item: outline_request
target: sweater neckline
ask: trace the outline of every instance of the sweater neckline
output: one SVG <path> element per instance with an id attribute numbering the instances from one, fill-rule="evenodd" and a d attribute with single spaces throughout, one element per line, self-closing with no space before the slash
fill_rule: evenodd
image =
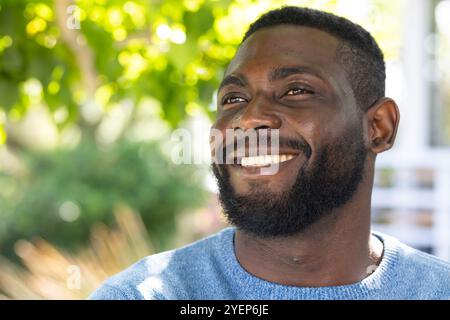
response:
<path id="1" fill-rule="evenodd" d="M 372 234 L 380 239 L 383 243 L 384 250 L 382 258 L 378 266 L 374 272 L 359 282 L 343 285 L 319 287 L 306 287 L 285 285 L 265 280 L 250 273 L 242 267 L 236 257 L 234 245 L 236 227 L 229 227 L 224 230 L 221 245 L 222 257 L 226 272 L 230 276 L 232 281 L 238 281 L 242 292 L 240 293 L 246 296 L 257 293 L 265 295 L 261 299 L 319 299 L 323 298 L 328 299 L 351 299 L 368 297 L 375 292 L 386 288 L 396 276 L 396 266 L 398 263 L 400 252 L 400 243 L 396 239 L 382 233 L 372 231 Z"/>

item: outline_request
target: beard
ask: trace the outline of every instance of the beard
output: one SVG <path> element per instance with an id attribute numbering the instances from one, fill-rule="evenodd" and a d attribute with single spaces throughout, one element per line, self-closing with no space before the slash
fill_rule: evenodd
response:
<path id="1" fill-rule="evenodd" d="M 327 144 L 316 152 L 315 161 L 308 166 L 308 160 L 300 167 L 291 189 L 274 192 L 263 185 L 257 183 L 249 184 L 252 190 L 245 194 L 237 194 L 231 184 L 227 165 L 221 164 L 212 164 L 212 170 L 216 178 L 219 189 L 219 197 L 225 216 L 230 224 L 246 233 L 262 238 L 291 236 L 303 232 L 315 223 L 327 216 L 330 216 L 334 209 L 338 208 L 350 201 L 363 178 L 367 152 L 363 138 L 362 125 L 349 129 L 333 143 Z M 285 141 L 280 138 L 280 146 L 284 144 L 303 146 L 299 149 L 309 161 L 312 154 L 311 149 L 305 141 Z"/>

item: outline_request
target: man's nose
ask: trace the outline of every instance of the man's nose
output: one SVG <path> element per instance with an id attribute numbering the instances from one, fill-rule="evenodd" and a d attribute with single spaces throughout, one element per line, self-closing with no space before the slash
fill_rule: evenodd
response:
<path id="1" fill-rule="evenodd" d="M 265 100 L 265 99 L 261 97 L 256 99 L 252 99 L 244 109 L 236 115 L 232 122 L 232 128 L 235 129 L 247 130 L 250 129 L 279 129 L 281 126 L 281 120 L 272 110 L 270 102 Z"/>

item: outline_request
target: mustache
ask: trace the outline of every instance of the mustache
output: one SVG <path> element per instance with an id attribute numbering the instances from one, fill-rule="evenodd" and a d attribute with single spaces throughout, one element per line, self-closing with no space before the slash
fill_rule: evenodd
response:
<path id="1" fill-rule="evenodd" d="M 280 137 L 278 140 L 278 149 L 288 149 L 302 153 L 308 158 L 310 158 L 312 154 L 312 149 L 306 141 L 302 139 L 296 139 L 285 137 Z M 222 163 L 224 163 L 228 156 L 237 150 L 237 146 L 245 146 L 246 150 L 248 148 L 248 144 L 246 139 L 240 139 L 226 145 L 222 144 L 221 154 L 216 154 L 216 159 L 222 155 Z M 266 140 L 267 152 L 271 149 L 272 143 L 272 138 L 267 135 Z M 258 142 L 258 148 L 259 146 L 259 140 Z"/>
<path id="2" fill-rule="evenodd" d="M 306 141 L 287 138 L 280 139 L 279 146 L 281 148 L 288 148 L 299 151 L 300 153 L 304 153 L 307 158 L 311 157 L 312 152 L 312 148 L 310 146 Z"/>

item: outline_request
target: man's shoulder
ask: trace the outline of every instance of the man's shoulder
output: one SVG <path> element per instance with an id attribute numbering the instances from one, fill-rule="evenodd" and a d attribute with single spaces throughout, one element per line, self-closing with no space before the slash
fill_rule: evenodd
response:
<path id="1" fill-rule="evenodd" d="M 385 235 L 381 235 L 384 239 L 391 247 L 395 247 L 398 258 L 396 271 L 397 275 L 397 283 L 398 287 L 406 286 L 411 287 L 415 287 L 418 299 L 424 298 L 425 299 L 450 299 L 450 263 L 438 257 L 413 248 L 392 237 Z"/>
<path id="2" fill-rule="evenodd" d="M 121 272 L 107 279 L 89 298 L 92 299 L 110 299 L 119 300 L 124 299 L 128 300 L 133 299 L 165 299 L 180 298 L 190 288 L 185 288 L 189 283 L 196 282 L 203 276 L 210 276 L 216 261 L 220 247 L 226 245 L 225 242 L 232 232 L 232 228 L 226 228 L 217 233 L 176 249 L 162 252 L 148 256 L 142 259 Z"/>
<path id="3" fill-rule="evenodd" d="M 398 241 L 402 256 L 402 263 L 410 268 L 422 271 L 428 273 L 432 275 L 437 275 L 441 274 L 446 279 L 444 280 L 450 281 L 450 263 L 436 256 L 419 250 Z"/>

